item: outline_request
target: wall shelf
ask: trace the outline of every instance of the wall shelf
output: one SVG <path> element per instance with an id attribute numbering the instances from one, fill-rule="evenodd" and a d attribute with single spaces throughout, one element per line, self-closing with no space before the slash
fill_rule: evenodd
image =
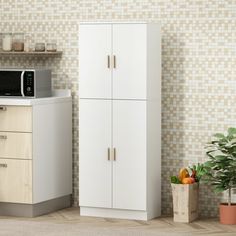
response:
<path id="1" fill-rule="evenodd" d="M 29 55 L 36 56 L 40 55 L 38 56 L 55 56 L 62 55 L 62 51 L 50 52 L 45 51 L 43 52 L 29 51 L 31 52 L 23 52 L 7 51 L 0 51 L 0 56 L 7 55 L 5 56 L 16 55 L 21 55 L 27 56 Z"/>

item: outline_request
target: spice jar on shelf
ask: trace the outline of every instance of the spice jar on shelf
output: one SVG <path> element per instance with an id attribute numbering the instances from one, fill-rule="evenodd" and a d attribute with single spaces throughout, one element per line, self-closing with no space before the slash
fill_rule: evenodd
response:
<path id="1" fill-rule="evenodd" d="M 44 52 L 45 50 L 45 43 L 36 43 L 35 46 L 35 51 L 38 52 Z"/>
<path id="2" fill-rule="evenodd" d="M 12 33 L 3 33 L 2 36 L 2 50 L 5 51 L 11 51 L 12 49 Z"/>
<path id="3" fill-rule="evenodd" d="M 24 34 L 22 33 L 16 33 L 14 34 L 13 35 L 13 50 L 16 51 L 24 51 Z"/>
<path id="4" fill-rule="evenodd" d="M 56 52 L 57 50 L 57 44 L 54 42 L 50 42 L 52 43 L 47 43 L 46 46 L 46 50 L 49 52 Z"/>
<path id="5" fill-rule="evenodd" d="M 32 51 L 30 48 L 30 37 L 27 33 L 24 38 L 25 39 L 24 42 L 24 51 L 27 52 Z"/>

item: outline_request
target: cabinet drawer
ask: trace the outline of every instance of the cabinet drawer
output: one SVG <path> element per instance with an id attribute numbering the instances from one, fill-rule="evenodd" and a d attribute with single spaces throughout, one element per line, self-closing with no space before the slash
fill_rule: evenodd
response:
<path id="1" fill-rule="evenodd" d="M 0 202 L 21 203 L 32 203 L 32 161 L 30 160 L 18 160 L 4 159 L 0 159 Z"/>
<path id="2" fill-rule="evenodd" d="M 0 132 L 0 158 L 8 158 L 27 159 L 32 159 L 32 134 L 30 133 L 22 133 L 4 132 Z"/>
<path id="3" fill-rule="evenodd" d="M 32 132 L 32 108 L 27 106 L 1 106 L 0 104 L 0 131 L 27 132 Z"/>

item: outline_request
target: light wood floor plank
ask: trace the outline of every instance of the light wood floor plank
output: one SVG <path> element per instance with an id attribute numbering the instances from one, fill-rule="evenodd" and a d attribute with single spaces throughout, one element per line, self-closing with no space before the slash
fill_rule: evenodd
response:
<path id="1" fill-rule="evenodd" d="M 115 219 L 106 218 L 88 217 L 84 217 L 80 216 L 78 208 L 69 208 L 63 210 L 39 217 L 31 218 L 7 217 L 0 217 L 0 219 L 5 220 L 14 220 L 18 222 L 40 222 L 41 224 L 45 223 L 52 223 L 56 225 L 67 226 L 69 225 L 83 229 L 95 230 L 105 230 L 105 232 L 109 232 L 113 233 L 126 231 L 130 233 L 130 235 L 135 235 L 135 232 L 140 232 L 140 236 L 144 231 L 144 235 L 155 235 L 155 233 L 159 233 L 156 235 L 164 235 L 168 236 L 181 235 L 185 236 L 198 235 L 221 236 L 236 236 L 236 227 L 234 224 L 233 226 L 221 225 L 218 221 L 218 219 L 200 219 L 189 224 L 178 223 L 174 222 L 172 217 L 163 217 L 151 220 L 146 222 L 142 221 Z"/>

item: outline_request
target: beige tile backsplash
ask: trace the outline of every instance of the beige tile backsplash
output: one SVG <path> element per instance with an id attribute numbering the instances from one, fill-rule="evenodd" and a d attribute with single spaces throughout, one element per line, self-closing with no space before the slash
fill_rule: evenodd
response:
<path id="1" fill-rule="evenodd" d="M 78 94 L 79 66 L 78 62 L 79 44 L 79 21 L 137 21 L 160 22 L 162 26 L 162 150 L 162 210 L 163 214 L 172 214 L 171 191 L 169 181 L 169 176 L 177 173 L 178 169 L 184 166 L 204 160 L 204 146 L 214 132 L 223 132 L 227 127 L 236 125 L 236 4 L 236 0 L 143 0 L 139 1 L 133 0 L 50 0 L 37 1 L 33 0 L 9 1 L 0 1 L 0 32 L 23 32 L 29 35 L 31 44 L 38 42 L 50 42 L 50 40 L 57 40 L 58 49 L 63 51 L 62 57 L 48 58 L 40 57 L 0 56 L 0 67 L 24 67 L 45 66 L 52 69 L 54 88 L 68 88 L 72 90 L 73 98 L 73 160 L 74 164 L 73 173 L 73 195 L 74 205 L 78 205 L 78 143 Z M 215 196 L 210 188 L 202 185 L 200 193 L 200 212 L 202 216 L 216 216 L 218 210 L 216 206 L 220 198 Z"/>

